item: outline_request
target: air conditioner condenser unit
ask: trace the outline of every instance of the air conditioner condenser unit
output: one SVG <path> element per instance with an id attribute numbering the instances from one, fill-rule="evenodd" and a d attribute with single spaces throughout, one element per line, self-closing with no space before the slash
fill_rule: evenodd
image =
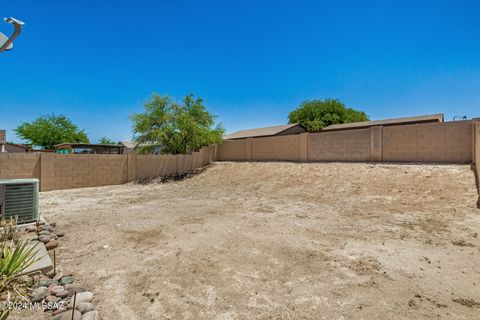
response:
<path id="1" fill-rule="evenodd" d="M 39 217 L 38 207 L 39 179 L 12 179 L 4 180 L 0 179 L 0 218 L 12 218 L 17 219 L 18 223 L 26 223 L 36 221 Z"/>

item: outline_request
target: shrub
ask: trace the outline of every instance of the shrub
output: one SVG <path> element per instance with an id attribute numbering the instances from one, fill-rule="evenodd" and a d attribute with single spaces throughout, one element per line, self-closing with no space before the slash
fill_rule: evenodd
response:
<path id="1" fill-rule="evenodd" d="M 17 241 L 19 237 L 19 230 L 17 227 L 17 220 L 12 218 L 8 218 L 10 219 L 0 219 L 0 243 L 2 243 L 10 240 L 11 241 Z"/>
<path id="2" fill-rule="evenodd" d="M 0 259 L 0 293 L 8 290 L 14 280 L 26 269 L 36 262 L 35 256 L 38 251 L 36 248 L 37 244 L 29 247 L 29 241 L 4 241 L 1 246 Z"/>
<path id="3" fill-rule="evenodd" d="M 0 311 L 0 320 L 4 320 L 8 319 L 8 318 L 10 314 L 9 310 L 3 309 L 1 310 Z"/>

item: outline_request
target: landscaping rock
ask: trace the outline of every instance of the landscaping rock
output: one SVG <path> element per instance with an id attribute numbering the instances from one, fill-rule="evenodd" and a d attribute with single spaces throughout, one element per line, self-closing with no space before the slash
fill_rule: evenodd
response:
<path id="1" fill-rule="evenodd" d="M 59 303 L 62 303 L 63 307 L 67 309 L 68 309 L 68 304 L 70 301 L 70 299 L 69 298 L 65 298 L 61 300 L 60 299 Z"/>
<path id="2" fill-rule="evenodd" d="M 81 292 L 76 294 L 76 297 L 75 301 L 76 305 L 78 305 L 84 302 L 91 302 L 93 298 L 93 293 L 89 291 L 85 291 L 87 292 Z M 69 309 L 73 308 L 73 306 L 74 298 L 72 297 L 70 302 L 68 306 Z"/>
<path id="3" fill-rule="evenodd" d="M 98 311 L 91 311 L 84 314 L 83 315 L 81 319 L 82 320 L 98 320 L 100 319 Z"/>
<path id="4" fill-rule="evenodd" d="M 38 240 L 44 243 L 48 243 L 51 239 L 52 238 L 48 235 L 40 235 L 38 239 L 40 239 Z"/>
<path id="5" fill-rule="evenodd" d="M 35 232 L 37 230 L 36 226 L 32 225 L 30 226 L 29 226 L 25 229 L 27 233 L 28 232 Z"/>
<path id="6" fill-rule="evenodd" d="M 49 224 L 53 227 L 56 227 L 57 225 L 57 223 L 56 222 L 52 222 Z"/>
<path id="7" fill-rule="evenodd" d="M 42 220 L 38 220 L 40 221 L 37 221 L 37 225 L 42 226 L 46 224 L 46 222 Z"/>
<path id="8" fill-rule="evenodd" d="M 81 302 L 83 303 L 78 303 L 75 308 L 83 314 L 94 310 L 94 307 L 92 303 L 88 302 Z"/>
<path id="9" fill-rule="evenodd" d="M 54 281 L 58 281 L 63 277 L 63 273 L 59 272 L 52 278 Z"/>
<path id="10" fill-rule="evenodd" d="M 60 308 L 59 308 L 55 310 L 54 310 L 52 314 L 55 316 L 67 311 L 67 308 L 66 307 L 62 307 Z"/>
<path id="11" fill-rule="evenodd" d="M 53 233 L 59 237 L 63 237 L 65 233 L 62 231 L 56 231 Z"/>
<path id="12" fill-rule="evenodd" d="M 70 276 L 65 276 L 61 278 L 60 283 L 61 284 L 63 285 L 68 284 L 72 284 L 74 281 L 74 277 Z M 58 241 L 57 242 L 58 244 Z"/>
<path id="13" fill-rule="evenodd" d="M 48 294 L 47 290 L 46 292 L 36 294 L 32 295 L 31 302 L 39 302 L 43 301 Z"/>
<path id="14" fill-rule="evenodd" d="M 62 298 L 66 298 L 68 295 L 68 291 L 64 290 L 60 290 L 62 291 L 58 291 L 55 295 L 58 297 Z"/>
<path id="15" fill-rule="evenodd" d="M 50 235 L 50 232 L 47 230 L 43 230 L 38 233 L 40 235 Z"/>
<path id="16" fill-rule="evenodd" d="M 48 287 L 53 284 L 58 284 L 58 282 L 53 280 L 49 278 L 41 278 L 37 283 L 37 288 L 40 287 Z"/>
<path id="17" fill-rule="evenodd" d="M 71 320 L 72 318 L 72 312 L 73 314 L 73 319 L 76 320 L 81 320 L 82 316 L 80 312 L 76 310 L 69 310 L 61 314 L 60 320 Z"/>
<path id="18" fill-rule="evenodd" d="M 88 291 L 88 290 L 81 286 L 77 285 L 70 284 L 66 284 L 65 287 L 65 288 L 68 292 L 67 298 L 68 297 L 72 297 L 75 293 L 79 293 Z"/>
<path id="19" fill-rule="evenodd" d="M 48 289 L 50 290 L 49 291 L 54 295 L 56 295 L 58 292 L 63 291 L 64 291 L 64 287 L 63 286 L 55 285 Z"/>
<path id="20" fill-rule="evenodd" d="M 48 291 L 50 295 L 51 293 L 52 288 L 58 286 L 58 284 L 56 283 L 52 284 L 48 287 Z"/>
<path id="21" fill-rule="evenodd" d="M 52 250 L 58 247 L 59 243 L 58 240 L 53 239 L 51 240 L 47 243 L 46 242 L 45 248 L 48 250 Z"/>
<path id="22" fill-rule="evenodd" d="M 33 290 L 32 295 L 42 294 L 43 293 L 48 292 L 48 288 L 45 286 L 39 286 Z"/>
<path id="23" fill-rule="evenodd" d="M 61 300 L 62 299 L 53 295 L 47 295 L 45 298 L 45 300 L 48 304 L 49 303 L 57 302 Z"/>

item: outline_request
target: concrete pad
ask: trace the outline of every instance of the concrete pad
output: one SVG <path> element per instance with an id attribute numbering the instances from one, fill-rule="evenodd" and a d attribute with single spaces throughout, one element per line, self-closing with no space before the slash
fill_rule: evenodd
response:
<path id="1" fill-rule="evenodd" d="M 53 270 L 53 263 L 43 243 L 37 241 L 33 241 L 27 246 L 33 247 L 36 243 L 37 245 L 35 250 L 39 250 L 38 251 L 35 256 L 36 262 L 29 267 L 23 271 L 21 275 L 25 275 L 33 273 L 38 272 L 45 274 Z"/>

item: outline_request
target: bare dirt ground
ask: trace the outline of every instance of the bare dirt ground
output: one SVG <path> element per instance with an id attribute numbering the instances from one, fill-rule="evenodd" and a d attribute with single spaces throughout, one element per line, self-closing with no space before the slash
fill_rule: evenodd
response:
<path id="1" fill-rule="evenodd" d="M 66 233 L 59 250 L 62 269 L 75 273 L 77 279 L 95 292 L 94 304 L 104 319 L 442 319 L 479 319 L 480 312 L 480 210 L 476 208 L 477 194 L 473 173 L 469 166 L 447 165 L 412 165 L 337 163 L 216 163 L 200 174 L 185 180 L 166 183 L 137 184 L 47 192 L 41 194 L 41 207 L 46 220 L 57 222 Z"/>

